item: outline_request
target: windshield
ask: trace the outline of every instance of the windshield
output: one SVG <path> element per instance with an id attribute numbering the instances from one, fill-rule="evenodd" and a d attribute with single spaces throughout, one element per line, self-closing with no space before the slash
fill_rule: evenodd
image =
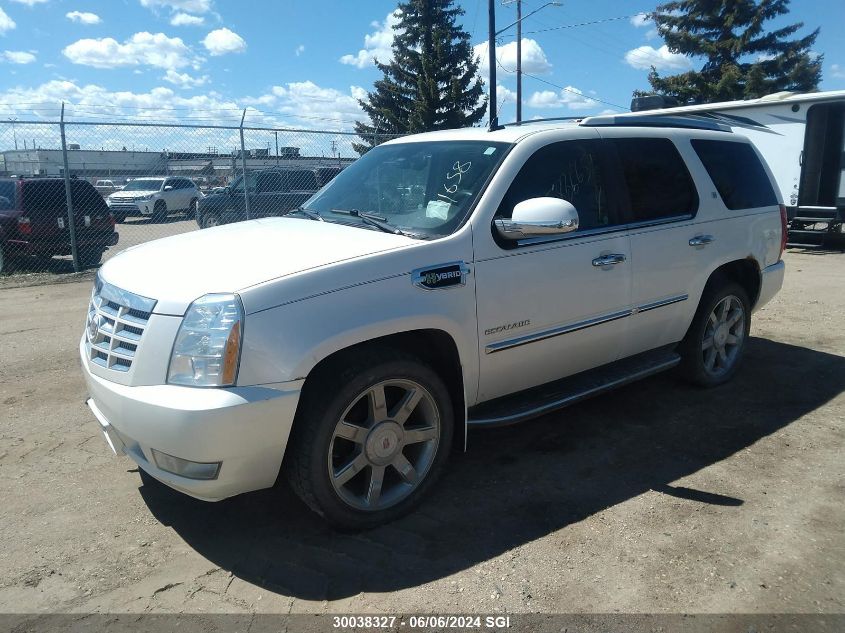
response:
<path id="1" fill-rule="evenodd" d="M 450 234 L 460 226 L 488 177 L 505 153 L 506 144 L 478 141 L 434 141 L 383 145 L 373 149 L 343 171 L 303 206 L 332 221 L 363 223 L 347 212 L 352 211 L 373 214 L 404 231 L 417 235 L 434 237 Z"/>
<path id="2" fill-rule="evenodd" d="M 161 189 L 162 183 L 165 181 L 162 179 L 136 179 L 127 183 L 123 190 L 126 191 L 157 191 Z"/>

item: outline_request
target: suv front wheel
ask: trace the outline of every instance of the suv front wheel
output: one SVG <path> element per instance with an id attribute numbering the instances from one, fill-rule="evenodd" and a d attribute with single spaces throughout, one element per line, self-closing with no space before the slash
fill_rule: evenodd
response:
<path id="1" fill-rule="evenodd" d="M 432 369 L 414 357 L 403 353 L 386 350 L 377 353 L 367 354 L 337 371 L 323 371 L 303 396 L 286 464 L 288 476 L 293 488 L 309 507 L 337 527 L 348 529 L 369 528 L 395 519 L 412 509 L 438 477 L 450 452 L 453 430 L 452 402 L 445 385 Z"/>
<path id="2" fill-rule="evenodd" d="M 747 292 L 736 282 L 728 282 L 708 284 L 691 325 L 679 348 L 682 358 L 681 368 L 686 377 L 697 385 L 708 387 L 719 385 L 729 381 L 739 368 L 745 349 L 750 330 L 750 303 Z"/>

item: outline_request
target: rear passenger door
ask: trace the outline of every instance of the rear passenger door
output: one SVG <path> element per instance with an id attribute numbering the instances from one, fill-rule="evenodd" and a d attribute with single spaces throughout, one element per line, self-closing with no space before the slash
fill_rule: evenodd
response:
<path id="1" fill-rule="evenodd" d="M 690 286 L 699 268 L 707 265 L 706 245 L 699 248 L 689 245 L 697 233 L 694 221 L 699 204 L 696 187 L 678 147 L 670 138 L 626 136 L 607 140 L 617 159 L 623 182 L 623 206 L 627 219 L 631 250 L 632 302 L 629 336 L 624 347 L 623 355 L 628 356 L 676 342 L 683 338 L 697 297 L 691 297 Z"/>
<path id="2" fill-rule="evenodd" d="M 284 205 L 282 199 L 285 188 L 285 181 L 283 173 L 278 171 L 267 171 L 258 173 L 256 179 L 256 194 L 251 200 L 251 213 L 253 218 L 279 215 Z"/>

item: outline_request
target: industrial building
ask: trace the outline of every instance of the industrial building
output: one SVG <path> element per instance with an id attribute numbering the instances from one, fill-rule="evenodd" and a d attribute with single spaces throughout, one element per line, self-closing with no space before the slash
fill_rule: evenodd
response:
<path id="1" fill-rule="evenodd" d="M 200 153 L 81 149 L 78 145 L 70 145 L 67 154 L 69 172 L 73 175 L 90 179 L 109 179 L 117 182 L 140 176 L 161 175 L 179 175 L 209 182 L 224 182 L 242 169 L 241 151 L 224 154 L 213 152 Z M 62 149 L 27 149 L 22 150 L 8 150 L 0 153 L 0 175 L 11 176 L 64 176 Z M 266 148 L 247 150 L 245 157 L 246 169 L 258 169 L 275 166 L 305 167 L 346 166 L 352 162 L 353 158 L 301 156 L 298 147 L 282 147 L 275 156 Z"/>

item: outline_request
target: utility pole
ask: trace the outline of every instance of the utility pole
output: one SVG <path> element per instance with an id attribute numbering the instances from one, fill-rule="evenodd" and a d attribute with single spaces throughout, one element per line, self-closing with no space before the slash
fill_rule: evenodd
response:
<path id="1" fill-rule="evenodd" d="M 496 79 L 496 58 L 495 54 L 496 48 L 495 5 L 495 0 L 488 0 L 488 53 L 489 75 L 489 130 L 492 131 L 499 129 L 497 114 Z"/>
<path id="2" fill-rule="evenodd" d="M 516 122 L 520 123 L 522 119 L 522 79 L 521 62 L 522 52 L 521 48 L 522 32 L 522 0 L 516 0 L 517 8 L 517 50 L 516 83 Z"/>
<path id="3" fill-rule="evenodd" d="M 548 6 L 561 6 L 560 2 L 556 0 L 548 2 L 522 17 L 522 0 L 511 0 L 511 2 L 516 2 L 517 12 L 517 20 L 493 34 L 497 36 L 508 30 L 513 26 L 517 26 L 516 45 L 517 56 L 516 65 L 516 80 L 517 84 L 516 97 L 516 122 L 519 123 L 522 119 L 522 66 L 521 62 L 522 54 L 522 21 L 538 12 Z"/>

